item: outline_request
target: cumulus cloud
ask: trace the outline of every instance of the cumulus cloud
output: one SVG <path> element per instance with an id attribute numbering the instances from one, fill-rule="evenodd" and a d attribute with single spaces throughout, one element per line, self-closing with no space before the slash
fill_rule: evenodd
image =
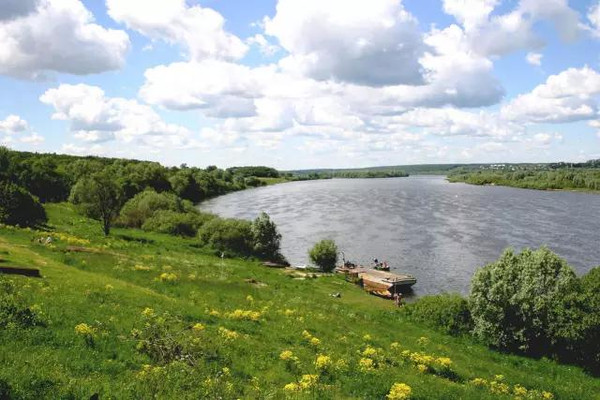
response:
<path id="1" fill-rule="evenodd" d="M 41 144 L 45 141 L 44 137 L 36 133 L 32 133 L 31 135 L 25 136 L 20 139 L 21 142 L 24 143 L 35 146 L 39 146 Z"/>
<path id="2" fill-rule="evenodd" d="M 260 34 L 255 34 L 255 35 L 246 39 L 246 43 L 251 46 L 257 46 L 262 54 L 265 56 L 272 56 L 281 50 L 279 46 L 272 44 L 264 35 Z"/>
<path id="3" fill-rule="evenodd" d="M 33 5 L 26 1 L 15 9 L 14 7 L 7 12 L 3 4 L 0 9 L 4 10 L 4 19 L 0 19 L 0 73 L 18 78 L 33 79 L 42 77 L 49 72 L 61 72 L 82 75 L 96 73 L 120 68 L 124 63 L 125 55 L 129 47 L 129 39 L 127 34 L 121 30 L 106 29 L 95 23 L 93 16 L 79 0 L 41 0 Z M 19 14 L 16 10 L 24 11 Z"/>
<path id="4" fill-rule="evenodd" d="M 562 123 L 595 118 L 598 113 L 598 106 L 594 96 L 600 94 L 600 73 L 586 66 L 580 69 L 570 68 L 556 75 L 550 76 L 544 84 L 539 85 L 530 92 L 516 97 L 501 109 L 501 113 L 504 118 L 515 121 L 526 122 L 545 122 Z"/>
<path id="5" fill-rule="evenodd" d="M 182 126 L 166 123 L 150 106 L 141 104 L 134 100 L 116 97 L 107 97 L 101 88 L 82 84 L 75 85 L 61 84 L 60 86 L 48 90 L 39 98 L 43 103 L 53 106 L 55 110 L 52 119 L 69 121 L 71 130 L 76 138 L 86 142 L 96 143 L 109 141 L 114 139 L 124 143 L 134 143 L 155 147 L 181 147 L 194 145 L 190 131 Z"/>
<path id="6" fill-rule="evenodd" d="M 290 55 L 280 61 L 284 69 L 308 76 L 320 80 L 334 79 L 339 81 L 378 86 L 394 84 L 407 84 L 414 85 L 423 83 L 422 71 L 418 60 L 425 50 L 425 46 L 415 18 L 405 10 L 400 0 L 376 0 L 365 2 L 338 0 L 321 1 L 317 0 L 308 0 L 300 2 L 293 0 L 278 0 L 275 17 L 265 19 L 265 33 L 277 38 L 280 44 Z"/>
<path id="7" fill-rule="evenodd" d="M 38 0 L 3 0 L 2 4 L 0 7 L 0 21 L 9 20 L 18 17 L 26 15 L 34 11 L 38 4 Z"/>
<path id="8" fill-rule="evenodd" d="M 22 132 L 28 129 L 28 123 L 19 116 L 12 114 L 7 116 L 4 120 L 0 120 L 0 132 L 8 134 L 14 134 Z"/>
<path id="9" fill-rule="evenodd" d="M 146 0 L 142 3 L 138 0 L 106 0 L 108 13 L 115 21 L 123 23 L 128 27 L 152 39 L 165 41 L 172 44 L 179 44 L 184 46 L 188 53 L 189 58 L 196 61 L 208 58 L 213 58 L 233 60 L 242 58 L 247 51 L 248 47 L 240 38 L 224 30 L 225 20 L 222 15 L 212 9 L 199 6 L 188 6 L 185 0 Z"/>
<path id="10" fill-rule="evenodd" d="M 600 0 L 590 6 L 587 16 L 588 20 L 591 25 L 591 30 L 593 35 L 600 38 Z"/>
<path id="11" fill-rule="evenodd" d="M 488 56 L 501 56 L 519 50 L 534 50 L 542 48 L 545 44 L 544 40 L 535 33 L 533 28 L 538 21 L 547 20 L 552 21 L 563 41 L 571 41 L 576 39 L 581 30 L 579 18 L 579 14 L 569 6 L 567 0 L 520 0 L 518 4 L 513 10 L 503 14 L 491 14 L 500 2 L 496 0 L 444 0 L 444 11 L 455 18 L 463 27 L 473 49 L 480 54 Z"/>

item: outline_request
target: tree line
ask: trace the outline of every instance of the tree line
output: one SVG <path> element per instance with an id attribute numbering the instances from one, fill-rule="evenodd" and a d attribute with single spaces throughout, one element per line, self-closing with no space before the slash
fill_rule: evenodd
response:
<path id="1" fill-rule="evenodd" d="M 69 201 L 85 216 L 98 220 L 105 235 L 109 235 L 113 226 L 134 228 L 180 236 L 197 237 L 202 245 L 222 254 L 262 258 L 277 261 L 285 261 L 279 251 L 280 236 L 275 225 L 266 214 L 261 214 L 254 222 L 220 218 L 214 215 L 200 212 L 193 204 L 209 198 L 249 187 L 264 185 L 260 178 L 279 177 L 278 171 L 268 167 L 237 167 L 224 170 L 213 166 L 203 169 L 183 165 L 179 167 L 166 167 L 154 162 L 108 158 L 29 153 L 12 151 L 0 146 L 0 223 L 25 227 L 41 226 L 48 220 L 42 203 Z"/>
<path id="2" fill-rule="evenodd" d="M 553 164 L 554 168 L 549 165 L 546 169 L 517 170 L 513 171 L 509 169 L 499 170 L 490 170 L 466 171 L 460 169 L 448 175 L 449 182 L 463 182 L 478 185 L 495 185 L 544 190 L 556 190 L 561 189 L 584 190 L 600 191 L 600 162 L 590 161 L 585 165 L 598 165 L 594 168 L 586 167 L 558 167 L 558 164 Z"/>

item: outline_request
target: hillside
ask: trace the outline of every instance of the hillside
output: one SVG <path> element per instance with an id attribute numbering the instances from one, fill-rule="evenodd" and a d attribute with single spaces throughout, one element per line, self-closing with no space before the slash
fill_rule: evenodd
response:
<path id="1" fill-rule="evenodd" d="M 97 223 L 74 213 L 70 204 L 46 204 L 51 232 L 5 227 L 0 228 L 0 265 L 40 268 L 43 278 L 0 275 L 3 290 L 0 307 L 4 322 L 0 324 L 0 398 L 30 399 L 47 398 L 88 398 L 96 393 L 102 398 L 311 398 L 327 399 L 354 398 L 384 399 L 395 383 L 409 385 L 413 399 L 508 399 L 525 390 L 531 398 L 581 399 L 598 398 L 600 382 L 575 367 L 558 365 L 546 359 L 537 360 L 496 353 L 467 339 L 447 336 L 405 320 L 393 303 L 370 296 L 339 276 L 295 277 L 282 270 L 263 268 L 259 263 L 237 259 L 220 259 L 198 249 L 194 240 L 116 227 L 108 238 L 103 237 Z M 396 385 L 396 392 L 401 399 L 407 386 Z M 51 235 L 52 243 L 37 243 Z"/>

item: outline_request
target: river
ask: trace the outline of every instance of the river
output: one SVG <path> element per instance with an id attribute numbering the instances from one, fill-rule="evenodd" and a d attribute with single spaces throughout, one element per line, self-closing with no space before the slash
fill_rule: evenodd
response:
<path id="1" fill-rule="evenodd" d="M 413 290 L 418 295 L 445 292 L 468 293 L 472 275 L 476 269 L 497 259 L 506 247 L 516 248 L 547 246 L 564 258 L 581 275 L 600 263 L 600 194 L 553 191 L 540 191 L 494 186 L 475 186 L 459 183 L 448 183 L 443 176 L 413 176 L 406 178 L 366 179 L 336 179 L 286 183 L 228 194 L 202 203 L 199 208 L 226 217 L 253 219 L 262 211 L 267 212 L 277 225 L 282 236 L 282 252 L 293 265 L 308 264 L 307 250 L 318 240 L 328 238 L 335 240 L 348 259 L 367 265 L 373 257 L 388 261 L 394 271 L 410 273 L 419 279 Z"/>

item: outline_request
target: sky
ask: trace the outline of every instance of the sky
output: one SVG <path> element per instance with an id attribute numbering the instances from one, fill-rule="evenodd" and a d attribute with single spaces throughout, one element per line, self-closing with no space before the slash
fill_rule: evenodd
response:
<path id="1" fill-rule="evenodd" d="M 0 144 L 19 150 L 131 158 L 158 161 L 166 165 L 216 166 L 267 165 L 280 169 L 341 168 L 428 163 L 477 163 L 579 161 L 600 158 L 600 0 L 128 0 L 1 0 L 0 9 Z"/>

